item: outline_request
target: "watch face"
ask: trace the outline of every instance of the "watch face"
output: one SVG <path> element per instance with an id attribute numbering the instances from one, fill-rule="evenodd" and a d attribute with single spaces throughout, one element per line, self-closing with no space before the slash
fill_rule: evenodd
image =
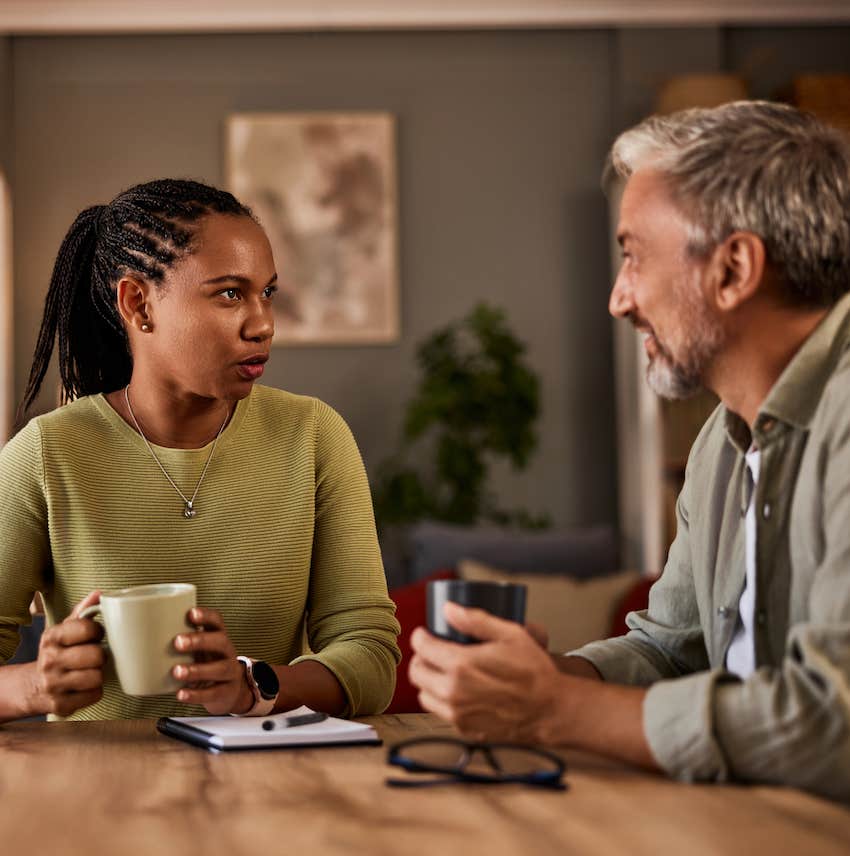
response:
<path id="1" fill-rule="evenodd" d="M 265 699 L 273 699 L 279 694 L 279 681 L 275 672 L 269 664 L 263 661 L 254 661 L 252 668 L 252 674 L 259 690 L 261 696 Z"/>

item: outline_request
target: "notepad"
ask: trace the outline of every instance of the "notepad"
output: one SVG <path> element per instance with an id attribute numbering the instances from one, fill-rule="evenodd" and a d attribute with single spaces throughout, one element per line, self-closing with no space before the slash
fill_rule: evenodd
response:
<path id="1" fill-rule="evenodd" d="M 250 749 L 310 747 L 330 745 L 349 745 L 353 744 L 380 745 L 381 741 L 373 727 L 367 724 L 330 717 L 321 722 L 286 728 L 287 717 L 314 713 L 310 708 L 303 706 L 293 710 L 265 717 L 232 717 L 228 716 L 188 717 L 164 717 L 157 721 L 157 730 L 166 735 L 214 751 Z M 263 723 L 274 723 L 274 728 L 264 727 Z"/>

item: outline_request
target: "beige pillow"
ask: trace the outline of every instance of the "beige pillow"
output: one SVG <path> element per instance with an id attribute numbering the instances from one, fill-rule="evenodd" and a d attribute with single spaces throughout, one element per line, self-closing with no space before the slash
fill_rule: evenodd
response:
<path id="1" fill-rule="evenodd" d="M 623 599 L 640 578 L 639 571 L 627 571 L 588 580 L 579 580 L 566 576 L 519 574 L 502 571 L 471 559 L 458 562 L 458 574 L 464 580 L 519 583 L 527 585 L 526 621 L 543 625 L 549 633 L 549 649 L 554 652 L 564 653 L 591 641 L 606 638 L 609 634 L 614 614 Z"/>

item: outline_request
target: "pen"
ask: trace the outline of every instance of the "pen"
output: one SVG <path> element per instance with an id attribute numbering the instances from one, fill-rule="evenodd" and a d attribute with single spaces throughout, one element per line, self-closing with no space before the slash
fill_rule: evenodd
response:
<path id="1" fill-rule="evenodd" d="M 328 718 L 327 713 L 313 712 L 311 713 L 286 717 L 280 727 L 292 727 L 322 722 Z M 274 720 L 268 719 L 262 723 L 263 730 L 270 731 L 278 727 L 278 723 Z"/>

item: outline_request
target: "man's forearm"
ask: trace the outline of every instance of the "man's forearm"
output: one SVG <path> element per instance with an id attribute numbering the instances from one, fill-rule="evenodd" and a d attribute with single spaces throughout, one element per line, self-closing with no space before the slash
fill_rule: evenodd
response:
<path id="1" fill-rule="evenodd" d="M 581 661 L 594 671 L 596 678 L 580 677 L 568 673 L 559 676 L 553 704 L 541 721 L 539 735 L 541 743 L 553 745 L 569 745 L 606 755 L 653 770 L 660 769 L 652 754 L 644 732 L 642 711 L 646 689 L 605 683 L 588 661 Z M 580 668 L 576 663 L 570 663 L 569 668 Z M 582 658 L 562 658 L 574 661 Z"/>
<path id="2" fill-rule="evenodd" d="M 570 675 L 595 680 L 603 680 L 601 674 L 590 661 L 582 657 L 572 656 L 558 655 L 552 655 L 552 660 L 560 672 Z"/>

